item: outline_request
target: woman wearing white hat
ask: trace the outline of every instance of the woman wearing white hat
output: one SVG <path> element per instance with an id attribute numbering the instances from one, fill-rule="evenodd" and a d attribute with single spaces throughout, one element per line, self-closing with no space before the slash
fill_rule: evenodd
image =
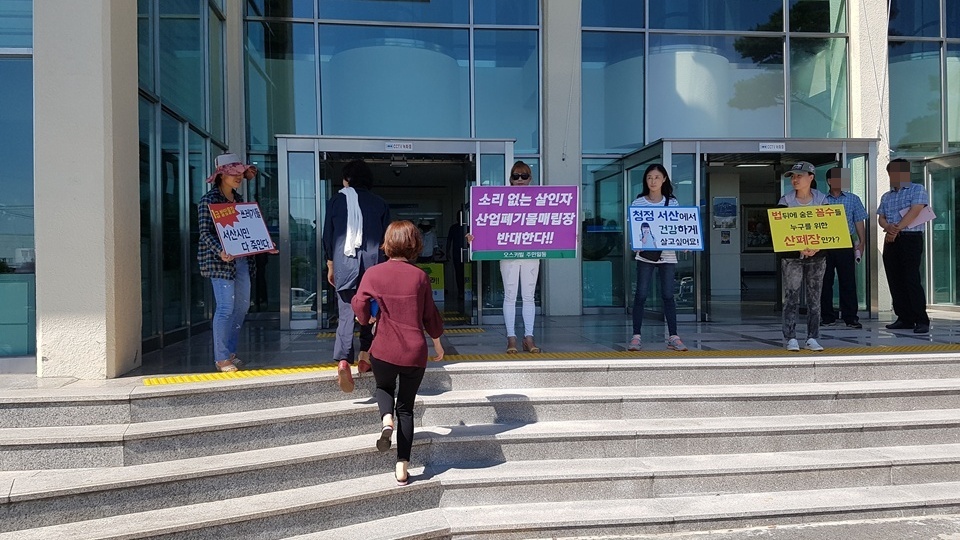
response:
<path id="1" fill-rule="evenodd" d="M 236 354 L 240 333 L 250 302 L 250 284 L 256 273 L 255 265 L 245 257 L 235 257 L 223 250 L 209 206 L 213 204 L 245 202 L 238 191 L 243 180 L 255 178 L 257 171 L 256 166 L 243 163 L 236 154 L 228 153 L 216 157 L 216 169 L 206 180 L 213 186 L 200 200 L 198 206 L 199 244 L 197 256 L 201 275 L 210 279 L 213 287 L 216 307 L 212 322 L 215 367 L 221 372 L 234 372 L 243 364 Z"/>

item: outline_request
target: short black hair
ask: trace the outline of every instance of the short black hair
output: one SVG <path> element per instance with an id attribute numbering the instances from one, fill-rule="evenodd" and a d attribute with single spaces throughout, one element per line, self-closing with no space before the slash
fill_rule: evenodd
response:
<path id="1" fill-rule="evenodd" d="M 843 169 L 842 167 L 832 167 L 827 171 L 826 175 L 827 179 L 837 178 L 842 177 L 842 173 Z"/>
<path id="2" fill-rule="evenodd" d="M 363 160 L 358 159 L 349 162 L 342 168 L 342 178 L 348 181 L 350 187 L 370 190 L 373 186 L 373 178 L 372 173 L 369 167 Z"/>
<path id="3" fill-rule="evenodd" d="M 897 170 L 902 170 L 904 165 L 906 165 L 906 170 L 910 171 L 910 162 L 903 158 L 899 158 L 892 160 L 888 163 L 886 167 L 886 171 L 889 172 L 894 168 L 894 164 L 898 164 L 896 167 Z"/>

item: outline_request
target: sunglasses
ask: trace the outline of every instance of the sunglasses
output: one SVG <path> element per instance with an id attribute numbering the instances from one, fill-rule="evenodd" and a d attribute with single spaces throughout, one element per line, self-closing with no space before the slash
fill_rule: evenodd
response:
<path id="1" fill-rule="evenodd" d="M 519 174 L 515 173 L 514 173 L 510 175 L 510 179 L 513 180 L 521 179 L 526 180 L 530 178 L 530 174 L 524 173 Z"/>

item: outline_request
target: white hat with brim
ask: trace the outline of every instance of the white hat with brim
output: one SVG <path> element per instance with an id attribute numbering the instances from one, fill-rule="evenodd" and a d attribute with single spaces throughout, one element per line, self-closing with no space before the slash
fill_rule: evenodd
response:
<path id="1" fill-rule="evenodd" d="M 216 169 L 206 180 L 207 183 L 213 183 L 216 179 L 218 175 L 225 174 L 233 176 L 242 176 L 251 168 L 255 165 L 244 164 L 237 154 L 231 153 L 226 153 L 218 156 L 215 160 Z"/>

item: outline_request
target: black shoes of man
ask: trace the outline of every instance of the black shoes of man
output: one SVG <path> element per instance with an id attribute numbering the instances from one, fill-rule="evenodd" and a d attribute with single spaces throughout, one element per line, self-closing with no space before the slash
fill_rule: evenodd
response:
<path id="1" fill-rule="evenodd" d="M 915 334 L 924 334 L 929 333 L 929 324 L 917 323 L 913 324 L 904 322 L 898 318 L 895 322 L 886 325 L 886 328 L 891 330 L 912 329 Z"/>

